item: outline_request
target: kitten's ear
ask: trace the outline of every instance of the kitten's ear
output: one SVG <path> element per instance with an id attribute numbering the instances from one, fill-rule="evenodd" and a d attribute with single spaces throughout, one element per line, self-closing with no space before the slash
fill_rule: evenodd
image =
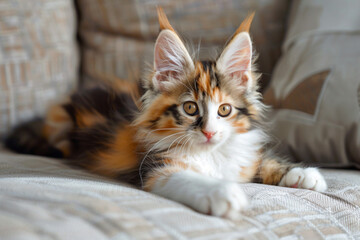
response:
<path id="1" fill-rule="evenodd" d="M 252 58 L 252 42 L 248 32 L 254 15 L 254 13 L 246 18 L 237 30 L 234 35 L 234 36 L 224 50 L 217 61 L 217 70 L 230 79 L 237 81 L 238 86 L 245 87 L 250 87 L 252 84 L 251 72 Z"/>
<path id="2" fill-rule="evenodd" d="M 154 67 L 155 73 L 153 77 L 153 83 L 155 88 L 161 91 L 164 91 L 175 85 L 177 82 L 183 80 L 187 73 L 194 70 L 194 64 L 186 48 L 168 21 L 162 9 L 158 8 L 158 12 L 159 20 L 161 31 L 157 39 L 155 44 L 154 55 Z"/>

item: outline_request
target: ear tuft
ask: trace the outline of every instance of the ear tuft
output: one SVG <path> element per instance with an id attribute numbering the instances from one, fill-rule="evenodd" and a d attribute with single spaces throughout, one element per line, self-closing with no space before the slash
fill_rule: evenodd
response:
<path id="1" fill-rule="evenodd" d="M 161 31 L 162 30 L 163 30 L 167 29 L 172 31 L 175 32 L 175 31 L 171 25 L 165 13 L 162 8 L 163 7 L 158 7 L 157 9 L 158 19 Z"/>
<path id="2" fill-rule="evenodd" d="M 240 25 L 236 31 L 234 35 L 236 35 L 242 32 L 248 32 L 249 34 L 250 29 L 255 13 L 256 12 L 253 12 L 249 14 L 246 18 Z"/>

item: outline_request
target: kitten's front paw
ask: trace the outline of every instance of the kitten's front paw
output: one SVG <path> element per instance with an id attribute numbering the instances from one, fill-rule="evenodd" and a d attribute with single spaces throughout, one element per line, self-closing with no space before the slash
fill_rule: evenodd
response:
<path id="1" fill-rule="evenodd" d="M 248 201 L 246 195 L 237 183 L 226 182 L 228 183 L 221 183 L 216 185 L 209 189 L 209 191 L 205 193 L 201 198 L 199 204 L 201 204 L 200 209 L 201 212 L 220 217 L 223 217 L 231 219 L 238 219 L 240 216 L 240 211 L 248 205 Z"/>
<path id="2" fill-rule="evenodd" d="M 280 186 L 299 188 L 308 189 L 321 192 L 325 191 L 327 189 L 327 185 L 325 180 L 324 178 L 318 170 L 319 169 L 313 168 L 293 168 L 287 173 L 285 175 L 280 182 L 279 185 Z"/>

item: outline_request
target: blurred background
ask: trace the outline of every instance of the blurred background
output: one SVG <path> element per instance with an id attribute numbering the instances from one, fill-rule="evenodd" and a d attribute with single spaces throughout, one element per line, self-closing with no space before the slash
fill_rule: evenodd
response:
<path id="1" fill-rule="evenodd" d="M 297 161 L 304 161 L 332 167 L 352 167 L 360 162 L 359 98 L 360 92 L 360 37 L 360 1 L 310 0 L 136 0 L 1 0 L 0 5 L 0 136 L 4 136 L 11 127 L 35 116 L 43 114 L 49 104 L 64 97 L 75 89 L 93 85 L 99 82 L 119 80 L 138 81 L 145 69 L 152 66 L 153 46 L 159 30 L 156 11 L 157 6 L 162 6 L 170 21 L 200 60 L 214 58 L 220 53 L 226 42 L 250 11 L 256 13 L 250 32 L 259 57 L 257 61 L 258 69 L 263 75 L 260 82 L 260 90 L 264 95 L 264 101 L 275 109 L 270 118 L 274 123 L 270 133 L 281 142 L 279 151 L 289 154 Z"/>
<path id="2" fill-rule="evenodd" d="M 265 72 L 263 83 L 266 84 L 270 78 L 272 70 L 280 54 L 280 48 L 284 36 L 290 1 L 284 0 L 190 0 L 181 1 L 169 0 L 146 0 L 140 1 L 120 0 L 6 0 L 0 2 L 0 77 L 1 81 L 0 88 L 1 115 L 0 126 L 1 131 L 23 120 L 42 113 L 50 101 L 78 86 L 87 86 L 99 81 L 123 79 L 135 81 L 140 77 L 144 69 L 152 65 L 153 46 L 159 31 L 156 7 L 162 6 L 170 21 L 196 55 L 203 59 L 216 58 L 228 40 L 249 12 L 256 10 L 256 17 L 253 23 L 251 32 L 259 57 L 260 71 Z"/>

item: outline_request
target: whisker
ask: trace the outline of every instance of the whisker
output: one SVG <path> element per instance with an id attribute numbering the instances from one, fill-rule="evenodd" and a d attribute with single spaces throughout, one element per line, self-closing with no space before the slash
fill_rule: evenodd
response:
<path id="1" fill-rule="evenodd" d="M 175 133 L 170 135 L 163 138 L 158 142 L 152 146 L 148 152 L 147 152 L 145 156 L 142 160 L 139 166 L 139 175 L 141 183 L 142 188 L 143 186 L 143 181 L 141 171 L 142 166 L 146 158 L 147 158 L 151 151 L 153 151 L 157 146 L 158 145 L 163 141 L 173 136 L 178 134 L 182 134 L 180 131 L 179 133 Z"/>
<path id="2" fill-rule="evenodd" d="M 147 134 L 145 137 L 149 137 L 147 136 L 152 133 L 157 131 L 172 130 L 183 130 L 183 128 L 158 128 L 160 129 L 156 129 L 149 132 Z"/>
<path id="3" fill-rule="evenodd" d="M 189 137 L 183 145 L 182 149 L 181 149 L 180 148 L 180 152 L 184 151 L 182 150 L 183 148 L 185 150 L 186 145 L 189 141 L 190 139 L 191 141 L 191 136 L 189 136 Z"/>
<path id="4" fill-rule="evenodd" d="M 182 137 L 181 141 L 178 142 L 175 148 L 174 152 L 176 153 L 177 151 L 177 147 L 178 149 L 179 145 L 183 139 Z M 187 134 L 187 135 L 184 136 L 187 137 L 191 134 Z M 181 145 L 180 147 L 182 147 Z"/>
<path id="5" fill-rule="evenodd" d="M 171 147 L 175 142 L 176 141 L 180 138 L 182 138 L 178 141 L 181 141 L 184 136 L 185 136 L 187 135 L 183 135 L 181 136 L 176 138 L 170 145 L 167 150 L 167 154 L 168 153 Z"/>
<path id="6" fill-rule="evenodd" d="M 191 134 L 187 134 L 185 139 L 187 139 L 185 141 L 180 148 L 180 152 L 179 152 L 181 156 L 183 151 L 182 150 L 185 146 L 186 148 L 186 144 L 189 140 L 190 138 L 191 140 Z"/>

